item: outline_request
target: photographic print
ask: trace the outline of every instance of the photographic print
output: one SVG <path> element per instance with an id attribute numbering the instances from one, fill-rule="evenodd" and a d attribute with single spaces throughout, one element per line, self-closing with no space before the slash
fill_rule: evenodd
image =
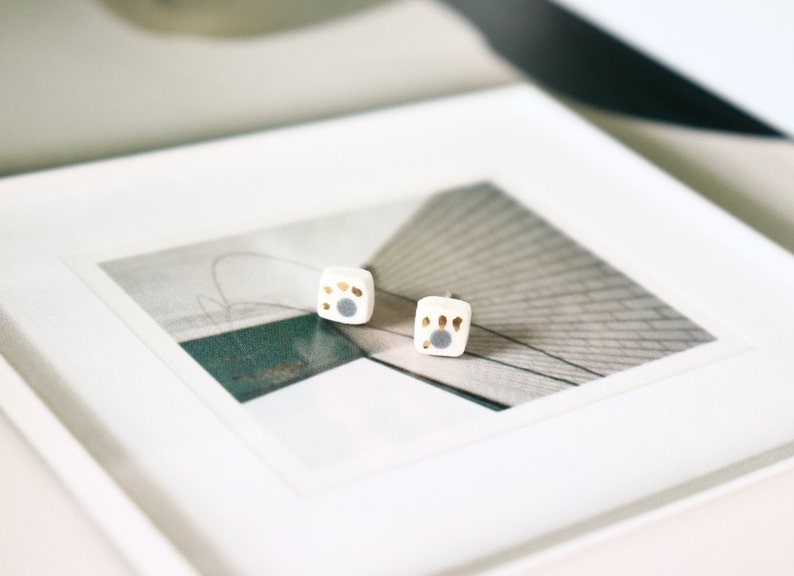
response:
<path id="1" fill-rule="evenodd" d="M 713 335 L 493 185 L 485 183 L 435 194 L 428 198 L 277 227 L 266 230 L 104 262 L 100 266 L 208 372 L 239 402 L 248 402 L 356 361 L 376 364 L 490 410 L 502 410 L 547 395 L 584 386 L 603 377 L 664 358 L 714 340 Z M 416 354 L 412 341 L 416 301 L 425 296 L 449 293 L 470 303 L 474 312 L 465 355 L 455 359 Z M 375 311 L 370 323 L 356 327 L 320 319 L 315 313 L 318 280 L 323 268 L 338 264 L 360 266 L 371 271 L 375 279 Z"/>

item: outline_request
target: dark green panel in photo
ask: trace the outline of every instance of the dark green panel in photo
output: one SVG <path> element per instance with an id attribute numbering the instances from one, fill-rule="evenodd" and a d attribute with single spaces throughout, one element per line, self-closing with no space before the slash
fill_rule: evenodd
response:
<path id="1" fill-rule="evenodd" d="M 250 400 L 363 356 L 362 351 L 335 328 L 333 324 L 311 314 L 180 343 L 183 349 L 232 394 L 240 403 Z"/>

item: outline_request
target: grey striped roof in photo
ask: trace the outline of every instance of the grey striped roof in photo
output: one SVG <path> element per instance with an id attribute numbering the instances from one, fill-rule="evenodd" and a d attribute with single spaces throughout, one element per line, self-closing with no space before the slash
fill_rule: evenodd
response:
<path id="1" fill-rule="evenodd" d="M 715 339 L 712 335 L 612 266 L 498 189 L 486 184 L 434 195 L 367 263 L 375 277 L 377 289 L 376 313 L 366 327 L 342 328 L 371 358 L 473 397 L 503 408 L 576 386 L 683 351 Z M 455 359 L 418 355 L 412 348 L 413 318 L 416 300 L 427 295 L 443 295 L 446 291 L 472 304 L 473 312 L 472 328 L 465 356 Z"/>

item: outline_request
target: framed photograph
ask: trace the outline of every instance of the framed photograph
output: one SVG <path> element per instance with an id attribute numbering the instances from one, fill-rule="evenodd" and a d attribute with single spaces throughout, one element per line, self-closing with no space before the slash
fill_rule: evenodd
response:
<path id="1" fill-rule="evenodd" d="M 0 183 L 0 263 L 0 351 L 32 390 L 186 562 L 205 574 L 487 572 L 517 558 L 531 559 L 674 502 L 697 499 L 702 491 L 791 456 L 794 448 L 792 371 L 794 259 L 616 143 L 534 88 L 519 86 L 266 133 L 15 178 Z M 416 302 L 428 296 L 454 295 L 472 306 L 471 328 L 462 357 L 422 355 L 413 348 Z M 374 315 L 365 325 L 347 325 L 318 317 L 317 306 L 353 306 L 361 291 L 355 284 L 320 285 L 322 270 L 336 265 L 368 269 L 374 277 Z M 456 341 L 456 319 L 430 314 L 425 323 L 435 337 Z M 14 418 L 23 414 L 8 395 L 2 407 Z"/>

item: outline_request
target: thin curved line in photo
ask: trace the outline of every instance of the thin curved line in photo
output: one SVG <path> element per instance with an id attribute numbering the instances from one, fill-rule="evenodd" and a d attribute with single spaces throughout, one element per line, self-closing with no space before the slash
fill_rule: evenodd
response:
<path id="1" fill-rule="evenodd" d="M 221 303 L 208 295 L 198 295 L 196 299 L 199 307 L 213 326 L 219 327 L 205 306 L 206 301 L 220 306 L 225 316 L 225 323 L 230 326 L 232 322 L 231 311 L 233 306 L 242 304 L 260 306 L 265 306 L 307 312 L 303 309 L 273 302 L 248 301 L 230 304 L 222 287 L 218 275 L 218 266 L 224 260 L 233 257 L 249 257 L 269 259 L 314 271 L 321 271 L 315 267 L 302 262 L 263 253 L 248 251 L 224 253 L 213 260 L 211 266 L 211 280 L 221 299 Z M 237 341 L 244 358 L 249 361 L 253 356 L 239 338 L 233 334 L 233 338 Z"/>

